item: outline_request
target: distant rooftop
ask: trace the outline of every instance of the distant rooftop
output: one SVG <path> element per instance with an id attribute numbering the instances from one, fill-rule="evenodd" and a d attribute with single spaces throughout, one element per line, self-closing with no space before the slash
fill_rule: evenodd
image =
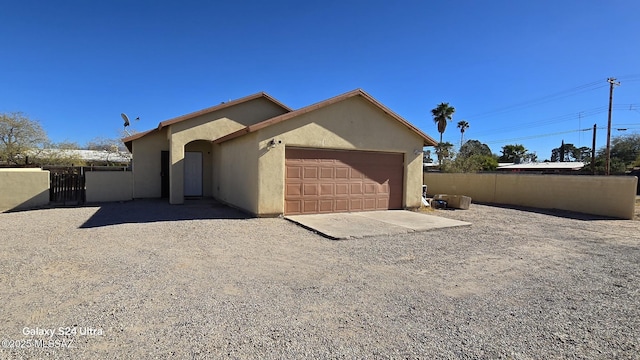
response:
<path id="1" fill-rule="evenodd" d="M 581 169 L 586 165 L 582 162 L 533 162 L 529 163 L 522 163 L 518 164 L 512 163 L 499 163 L 497 170 L 506 170 L 504 171 L 515 170 L 540 171 L 577 171 Z M 440 166 L 436 163 L 423 163 L 423 168 L 428 169 L 435 169 Z"/>
<path id="2" fill-rule="evenodd" d="M 100 162 L 123 163 L 129 163 L 131 160 L 131 154 L 125 151 L 120 151 L 92 150 L 70 149 L 43 149 L 39 153 L 44 156 L 56 155 L 65 156 L 75 156 L 87 162 Z"/>
<path id="3" fill-rule="evenodd" d="M 574 170 L 576 171 L 581 169 L 586 165 L 582 162 L 533 162 L 529 163 L 522 163 L 518 164 L 512 163 L 499 163 L 497 170 L 535 170 L 539 171 L 552 170 Z"/>

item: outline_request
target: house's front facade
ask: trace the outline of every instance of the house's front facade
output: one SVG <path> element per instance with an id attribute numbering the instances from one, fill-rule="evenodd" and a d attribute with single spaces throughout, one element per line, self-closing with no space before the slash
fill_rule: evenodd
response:
<path id="1" fill-rule="evenodd" d="M 436 146 L 434 140 L 359 89 L 295 111 L 266 94 L 260 93 L 160 123 L 158 128 L 126 138 L 124 142 L 133 154 L 134 198 L 149 198 L 168 197 L 171 204 L 182 204 L 186 197 L 212 197 L 257 216 L 274 216 L 290 214 L 413 208 L 420 206 L 422 178 L 422 146 Z"/>

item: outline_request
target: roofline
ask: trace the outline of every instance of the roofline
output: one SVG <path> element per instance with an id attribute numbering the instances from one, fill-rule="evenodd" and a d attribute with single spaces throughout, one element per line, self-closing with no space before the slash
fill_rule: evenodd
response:
<path id="1" fill-rule="evenodd" d="M 276 99 L 264 92 L 260 92 L 255 94 L 254 94 L 238 99 L 222 103 L 218 105 L 207 108 L 194 112 L 187 114 L 174 118 L 160 122 L 157 128 L 159 130 L 167 126 L 203 115 L 230 107 L 236 105 L 256 99 L 263 97 L 264 98 L 274 103 L 289 112 L 293 111 L 293 110 Z"/>
<path id="2" fill-rule="evenodd" d="M 131 145 L 132 141 L 136 140 L 152 132 L 154 132 L 158 130 L 159 129 L 153 129 L 138 133 L 137 133 L 121 139 L 121 140 L 129 150 L 131 153 L 132 149 Z"/>
<path id="3" fill-rule="evenodd" d="M 424 141 L 424 146 L 436 146 L 437 142 L 432 138 L 401 117 L 397 114 L 379 102 L 361 89 L 356 89 L 334 97 L 308 106 L 285 114 L 280 115 L 264 121 L 246 127 L 215 140 L 213 143 L 218 144 L 230 140 L 248 133 L 254 132 L 277 123 L 302 115 L 347 99 L 356 96 L 361 96 L 372 103 L 381 110 L 407 127 L 421 137 Z"/>
<path id="4" fill-rule="evenodd" d="M 158 129 L 151 129 L 146 131 L 137 133 L 134 134 L 121 139 L 123 142 L 127 142 L 135 140 L 142 137 L 147 134 L 153 132 L 157 130 Z"/>
<path id="5" fill-rule="evenodd" d="M 203 115 L 216 111 L 222 110 L 223 109 L 259 98 L 264 98 L 279 106 L 288 112 L 294 111 L 293 110 L 265 92 L 260 92 L 238 99 L 230 101 L 194 112 L 160 122 L 156 128 L 143 132 L 132 135 L 122 139 L 122 140 L 131 152 L 131 142 L 140 138 L 154 131 L 159 130 L 167 126 Z"/>

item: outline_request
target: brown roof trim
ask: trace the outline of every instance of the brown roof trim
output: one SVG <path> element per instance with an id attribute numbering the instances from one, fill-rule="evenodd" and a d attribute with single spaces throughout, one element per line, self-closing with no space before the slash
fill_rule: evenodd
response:
<path id="1" fill-rule="evenodd" d="M 436 146 L 437 142 L 432 138 L 376 100 L 361 89 L 357 89 L 312 105 L 254 124 L 220 138 L 214 141 L 215 145 L 243 135 L 247 133 L 253 132 L 274 124 L 290 119 L 347 99 L 356 96 L 361 96 L 369 101 L 381 110 L 398 121 L 423 138 L 425 146 Z"/>
<path id="2" fill-rule="evenodd" d="M 289 112 L 293 111 L 293 110 L 276 99 L 264 92 L 260 92 L 255 94 L 251 95 L 238 99 L 227 102 L 211 107 L 187 114 L 161 122 L 158 126 L 158 130 L 164 127 L 199 116 L 223 109 L 259 98 L 264 98 L 270 101 L 284 109 Z"/>
<path id="3" fill-rule="evenodd" d="M 132 149 L 131 145 L 132 141 L 136 140 L 152 132 L 157 131 L 157 129 L 152 129 L 143 132 L 137 133 L 127 137 L 121 139 L 121 140 L 129 150 L 131 153 Z"/>
<path id="4" fill-rule="evenodd" d="M 161 122 L 158 124 L 157 128 L 149 130 L 144 132 L 138 133 L 122 139 L 122 140 L 131 152 L 131 142 L 140 138 L 154 131 L 160 130 L 164 127 L 202 115 L 223 109 L 259 98 L 264 98 L 279 106 L 288 112 L 294 111 L 293 110 L 276 99 L 264 92 L 260 92 L 255 94 L 207 108 Z"/>
<path id="5" fill-rule="evenodd" d="M 142 132 L 136 133 L 127 137 L 120 139 L 124 142 L 128 142 L 139 139 L 140 138 L 152 132 L 158 130 L 156 129 L 152 129 Z"/>

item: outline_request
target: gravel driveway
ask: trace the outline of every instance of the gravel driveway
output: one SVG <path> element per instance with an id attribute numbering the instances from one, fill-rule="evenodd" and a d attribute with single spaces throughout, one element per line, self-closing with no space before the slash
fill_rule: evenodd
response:
<path id="1" fill-rule="evenodd" d="M 271 359 L 316 358 L 375 359 L 379 358 L 638 359 L 640 352 L 640 221 L 583 219 L 474 204 L 468 211 L 437 211 L 433 214 L 474 223 L 470 227 L 332 242 L 282 219 L 248 219 L 233 210 L 201 201 L 173 207 L 158 201 L 136 201 L 95 207 L 50 209 L 0 214 L 0 336 L 3 340 L 0 358 L 142 359 L 147 358 L 252 358 Z"/>

